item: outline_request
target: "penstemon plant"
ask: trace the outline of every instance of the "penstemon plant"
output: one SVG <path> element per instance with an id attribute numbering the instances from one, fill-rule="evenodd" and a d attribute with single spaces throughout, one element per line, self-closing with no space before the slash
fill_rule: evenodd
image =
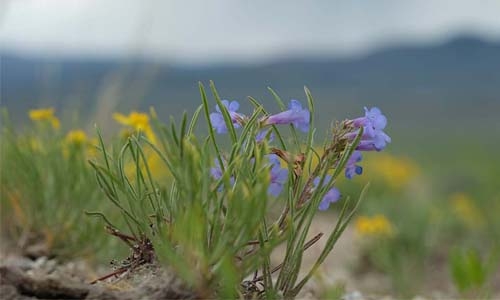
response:
<path id="1" fill-rule="evenodd" d="M 235 101 L 221 100 L 214 84 L 209 85 L 216 103 L 214 112 L 209 102 L 204 86 L 200 83 L 201 104 L 189 122 L 185 113 L 180 123 L 170 122 L 169 126 L 162 125 L 153 109 L 151 113 L 156 141 L 147 138 L 140 130 L 129 138 L 120 150 L 108 152 L 101 137 L 102 160 L 90 162 L 95 170 L 99 185 L 121 213 L 128 226 L 125 234 L 99 213 L 89 213 L 103 217 L 111 233 L 125 241 L 134 250 L 130 260 L 113 274 L 127 271 L 142 264 L 159 261 L 175 271 L 198 295 L 203 297 L 232 298 L 238 296 L 246 298 L 294 298 L 309 280 L 331 251 L 352 217 L 365 190 L 355 202 L 343 196 L 335 186 L 338 178 L 343 174 L 349 179 L 362 173 L 360 151 L 382 151 L 390 140 L 383 130 L 388 121 L 378 108 L 365 109 L 365 116 L 335 123 L 322 151 L 315 151 L 314 104 L 310 91 L 306 88 L 307 107 L 296 100 L 291 100 L 287 109 L 278 95 L 269 89 L 283 111 L 271 115 L 256 99 L 248 98 L 255 110 L 249 115 L 238 112 L 239 104 Z M 311 224 L 318 211 L 326 210 L 342 198 L 342 205 L 335 225 L 326 237 L 319 231 L 309 240 Z M 327 238 L 326 245 L 312 267 L 303 278 L 298 278 L 304 252 L 321 238 Z M 150 156 L 158 156 L 169 174 L 169 179 L 154 177 L 148 164 Z M 202 139 L 194 135 L 194 131 L 203 113 L 208 124 L 208 135 Z M 285 245 L 285 254 L 281 264 L 273 265 L 270 258 L 272 252 L 281 244 Z M 126 165 L 131 163 L 135 166 L 133 175 L 124 171 Z M 282 132 L 287 128 L 291 131 L 288 138 Z"/>

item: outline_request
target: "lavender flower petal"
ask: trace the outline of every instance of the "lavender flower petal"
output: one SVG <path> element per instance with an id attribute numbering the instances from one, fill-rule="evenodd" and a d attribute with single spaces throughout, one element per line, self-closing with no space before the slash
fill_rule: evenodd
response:
<path id="1" fill-rule="evenodd" d="M 340 199 L 341 195 L 340 191 L 337 188 L 333 187 L 325 194 L 319 205 L 318 209 L 322 211 L 326 210 L 328 209 L 330 204 L 336 202 Z M 316 177 L 313 181 L 314 188 L 318 188 L 318 186 L 320 182 L 320 177 Z M 331 178 L 331 176 L 326 174 L 323 184 L 325 184 L 329 182 Z"/>
<path id="2" fill-rule="evenodd" d="M 281 168 L 280 162 L 278 156 L 274 154 L 268 155 L 271 166 L 270 177 L 270 184 L 268 188 L 268 193 L 273 196 L 277 197 L 281 192 L 288 178 L 288 169 L 284 168 Z"/>
<path id="3" fill-rule="evenodd" d="M 357 118 L 352 120 L 352 123 L 355 128 L 363 128 L 363 134 L 360 142 L 356 149 L 356 150 L 367 151 L 381 151 L 386 147 L 387 143 L 391 143 L 391 139 L 383 130 L 387 124 L 387 118 L 382 113 L 380 109 L 375 107 L 370 109 L 365 107 L 365 116 Z M 345 135 L 347 139 L 352 141 L 359 132 L 356 130 Z"/>
<path id="4" fill-rule="evenodd" d="M 356 164 L 362 160 L 362 155 L 360 151 L 354 151 L 351 156 L 348 160 L 345 167 L 345 177 L 349 179 L 352 179 L 356 174 L 361 175 L 363 170 L 364 169 Z"/>
<path id="5" fill-rule="evenodd" d="M 215 105 L 216 112 L 210 114 L 210 120 L 214 128 L 218 134 L 227 133 L 227 127 L 219 105 Z M 232 121 L 235 128 L 241 127 L 237 120 L 243 119 L 244 116 L 236 112 L 239 108 L 239 103 L 236 101 L 221 100 L 222 104 L 226 107 L 228 111 Z"/>
<path id="6" fill-rule="evenodd" d="M 269 116 L 265 121 L 265 125 L 291 124 L 292 124 L 301 131 L 306 132 L 309 130 L 310 117 L 310 113 L 308 109 L 303 109 L 299 101 L 292 99 L 289 104 L 289 109 L 280 113 Z"/>

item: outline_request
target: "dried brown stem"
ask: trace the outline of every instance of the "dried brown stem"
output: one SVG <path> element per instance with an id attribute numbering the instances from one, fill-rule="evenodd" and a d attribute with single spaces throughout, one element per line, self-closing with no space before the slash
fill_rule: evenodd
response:
<path id="1" fill-rule="evenodd" d="M 125 272 L 130 268 L 128 267 L 123 267 L 111 273 L 98 278 L 90 282 L 90 284 L 94 284 L 101 281 L 105 280 L 114 276 L 117 276 L 124 273 Z"/>
<path id="2" fill-rule="evenodd" d="M 136 238 L 133 237 L 119 232 L 118 230 L 109 226 L 106 226 L 105 228 L 108 233 L 116 237 L 117 237 L 129 246 L 129 248 L 132 248 L 133 250 L 134 245 L 130 242 L 137 242 Z"/>

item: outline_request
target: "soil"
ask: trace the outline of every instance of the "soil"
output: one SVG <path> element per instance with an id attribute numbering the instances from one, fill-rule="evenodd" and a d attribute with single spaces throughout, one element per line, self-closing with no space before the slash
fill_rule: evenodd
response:
<path id="1" fill-rule="evenodd" d="M 0 265 L 0 294 L 3 299 L 104 299 L 115 300 L 122 299 L 126 300 L 141 299 L 192 299 L 201 297 L 187 288 L 169 272 L 151 265 L 142 266 L 134 272 L 118 278 L 114 278 L 109 282 L 100 282 L 96 284 L 90 284 L 91 279 L 89 278 L 92 273 L 84 262 L 61 264 L 57 265 L 55 261 L 42 258 L 29 262 L 10 258 L 6 259 L 7 264 Z"/>

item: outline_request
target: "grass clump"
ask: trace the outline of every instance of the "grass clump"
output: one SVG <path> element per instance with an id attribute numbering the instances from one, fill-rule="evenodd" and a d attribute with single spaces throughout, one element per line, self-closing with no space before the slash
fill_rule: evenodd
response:
<path id="1" fill-rule="evenodd" d="M 112 218 L 113 211 L 107 210 L 110 206 L 105 199 L 95 181 L 95 173 L 86 160 L 96 153 L 95 142 L 82 130 L 63 131 L 53 109 L 37 109 L 29 112 L 32 122 L 24 131 L 13 127 L 6 112 L 3 112 L 0 168 L 1 222 L 4 241 L 9 241 L 13 248 L 20 249 L 23 254 L 32 257 L 47 256 L 65 259 L 74 258 L 87 258 L 91 260 L 100 260 L 113 251 L 114 241 L 109 241 L 104 233 L 100 222 L 90 222 L 83 212 L 98 206 Z M 104 246 L 96 250 L 94 242 Z"/>
<path id="2" fill-rule="evenodd" d="M 221 100 L 212 82 L 210 86 L 216 106 L 215 112 L 211 109 L 204 86 L 200 84 L 202 103 L 189 120 L 185 113 L 177 124 L 173 119 L 168 125 L 161 124 L 153 109 L 151 113 L 152 128 L 138 128 L 124 143 L 120 149 L 110 153 L 100 137 L 101 158 L 91 161 L 100 187 L 122 217 L 127 226 L 119 228 L 103 214 L 95 213 L 102 217 L 111 232 L 122 239 L 134 250 L 134 262 L 123 268 L 123 272 L 140 264 L 158 261 L 172 268 L 199 296 L 229 298 L 239 297 L 294 298 L 323 262 L 348 224 L 359 202 L 343 196 L 335 186 L 338 177 L 344 174 L 348 179 L 362 173 L 358 164 L 361 156 L 360 151 L 382 150 L 391 139 L 382 131 L 387 121 L 378 109 L 367 110 L 364 117 L 338 122 L 333 126 L 320 154 L 315 150 L 314 103 L 309 90 L 305 89 L 308 106 L 304 107 L 296 100 L 291 100 L 287 110 L 277 94 L 270 90 L 283 111 L 271 115 L 256 99 L 248 98 L 255 110 L 249 116 L 238 112 L 239 104 L 235 101 Z M 321 210 L 326 210 L 341 199 L 339 214 L 329 232 L 311 232 L 310 227 L 315 215 Z M 326 244 L 313 266 L 303 277 L 299 277 L 304 252 L 321 238 L 327 238 Z M 269 255 L 281 244 L 285 245 L 285 254 L 281 263 L 273 265 Z M 155 176 L 150 163 L 154 156 L 170 176 L 164 177 Z M 209 134 L 202 138 L 193 134 L 204 114 Z M 284 128 L 290 130 L 290 134 L 283 134 Z"/>

